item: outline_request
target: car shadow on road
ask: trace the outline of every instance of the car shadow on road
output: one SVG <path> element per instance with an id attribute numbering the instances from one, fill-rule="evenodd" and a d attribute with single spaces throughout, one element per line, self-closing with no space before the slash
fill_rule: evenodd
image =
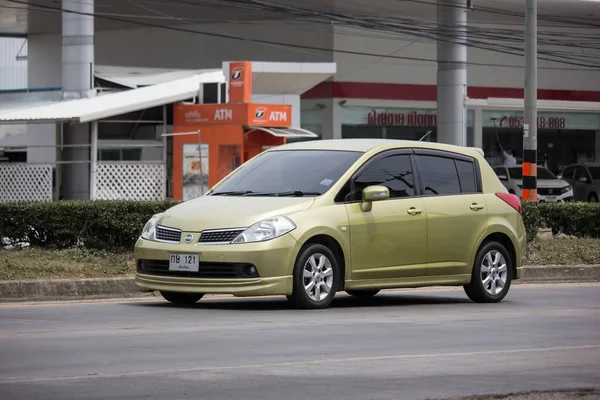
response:
<path id="1" fill-rule="evenodd" d="M 350 296 L 342 292 L 338 294 L 328 308 L 329 309 L 363 308 L 416 306 L 423 305 L 442 305 L 473 303 L 465 296 L 433 296 L 425 294 L 414 294 L 382 293 L 372 298 L 363 299 Z M 127 303 L 137 307 L 159 308 L 226 310 L 245 310 L 266 311 L 289 310 L 294 308 L 285 297 L 271 297 L 262 298 L 224 297 L 207 297 L 192 305 L 178 305 L 172 304 L 157 296 L 157 302 L 145 302 Z"/>

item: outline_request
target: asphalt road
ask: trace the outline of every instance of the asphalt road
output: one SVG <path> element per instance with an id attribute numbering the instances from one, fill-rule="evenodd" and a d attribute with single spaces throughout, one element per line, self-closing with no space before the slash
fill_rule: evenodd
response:
<path id="1" fill-rule="evenodd" d="M 514 286 L 503 304 L 482 305 L 469 302 L 461 289 L 434 289 L 383 293 L 371 300 L 355 300 L 341 293 L 330 309 L 315 311 L 290 310 L 284 298 L 252 299 L 205 299 L 193 307 L 176 307 L 157 299 L 43 304 L 0 304 L 0 399 L 215 399 L 304 399 L 353 400 L 442 398 L 450 396 L 600 386 L 600 284 L 566 285 Z"/>

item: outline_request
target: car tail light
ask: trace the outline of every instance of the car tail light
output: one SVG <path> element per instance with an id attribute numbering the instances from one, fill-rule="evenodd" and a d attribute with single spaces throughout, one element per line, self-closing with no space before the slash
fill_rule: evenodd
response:
<path id="1" fill-rule="evenodd" d="M 520 214 L 522 215 L 522 205 L 520 200 L 519 197 L 514 194 L 508 193 L 496 193 L 496 196 L 503 200 L 504 201 L 512 207 Z"/>

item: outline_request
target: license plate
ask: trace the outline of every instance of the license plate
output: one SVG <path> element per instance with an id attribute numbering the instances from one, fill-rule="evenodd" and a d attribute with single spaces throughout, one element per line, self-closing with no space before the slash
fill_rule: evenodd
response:
<path id="1" fill-rule="evenodd" d="M 199 272 L 199 256 L 196 254 L 171 254 L 169 262 L 169 271 L 180 271 Z"/>
<path id="2" fill-rule="evenodd" d="M 548 197 L 546 197 L 546 201 L 551 202 L 555 202 L 557 198 L 558 197 L 552 196 Z"/>

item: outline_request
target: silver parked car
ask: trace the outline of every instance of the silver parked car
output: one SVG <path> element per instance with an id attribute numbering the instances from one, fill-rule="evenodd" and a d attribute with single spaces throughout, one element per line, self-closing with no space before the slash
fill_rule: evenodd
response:
<path id="1" fill-rule="evenodd" d="M 567 181 L 560 179 L 548 169 L 538 165 L 537 172 L 538 202 L 564 202 L 573 201 L 573 190 L 571 186 Z M 493 167 L 495 173 L 506 188 L 512 193 L 522 199 L 522 165 L 506 166 L 505 165 Z"/>
<path id="2" fill-rule="evenodd" d="M 559 175 L 561 178 L 570 183 L 574 191 L 574 197 L 576 201 L 593 202 L 598 202 L 600 197 L 600 163 L 587 163 L 585 164 L 570 165 L 563 169 Z"/>

